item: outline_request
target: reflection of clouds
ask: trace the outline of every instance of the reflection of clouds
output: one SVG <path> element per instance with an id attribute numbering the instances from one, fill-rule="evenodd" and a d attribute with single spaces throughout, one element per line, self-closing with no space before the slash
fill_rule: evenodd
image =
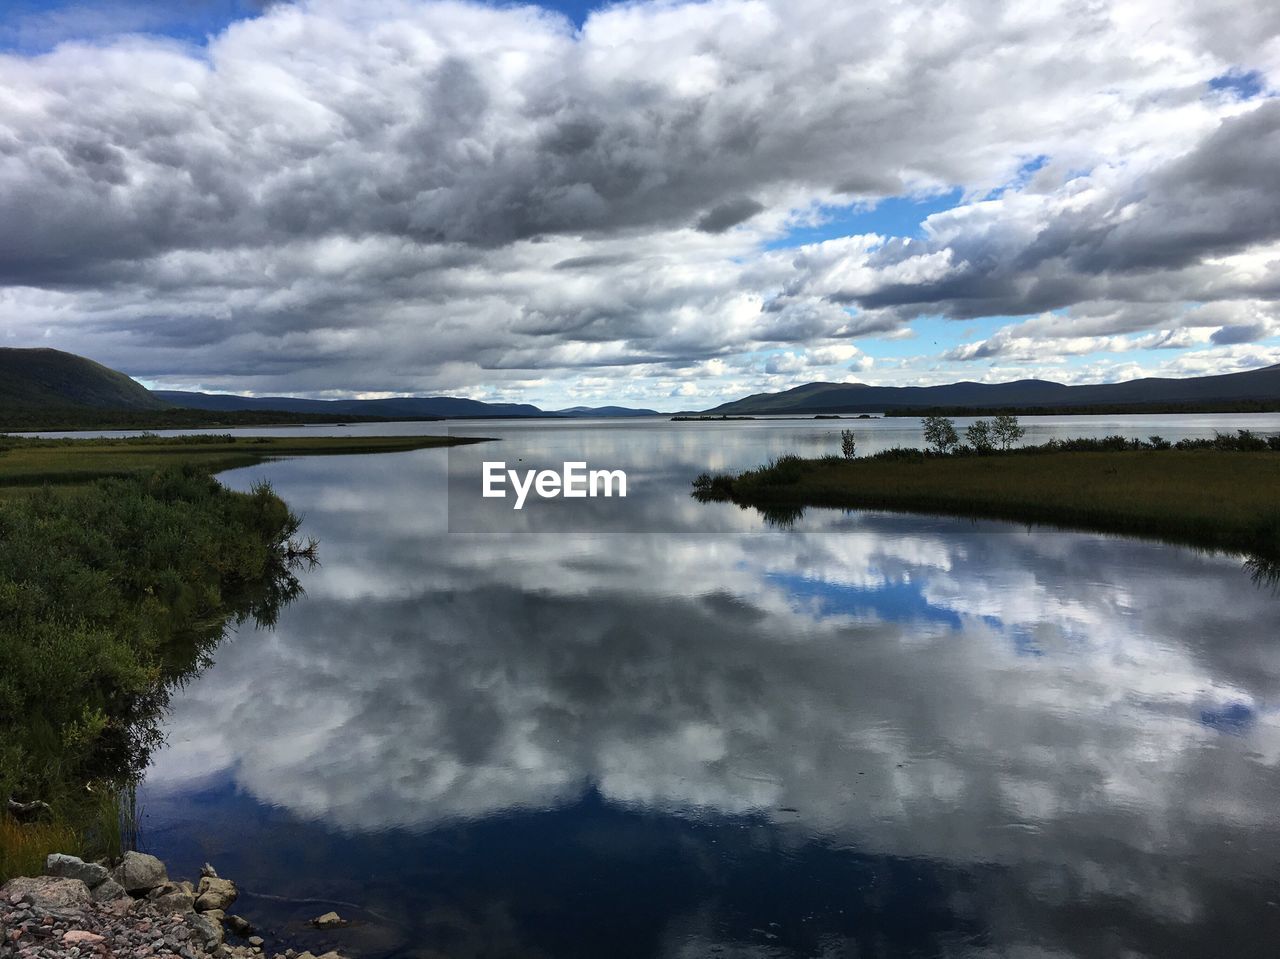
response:
<path id="1" fill-rule="evenodd" d="M 1272 644 L 1278 605 L 1251 586 L 1234 561 L 1151 544 L 959 520 L 814 511 L 795 530 L 673 535 L 445 536 L 428 494 L 443 482 L 428 456 L 360 460 L 361 485 L 347 483 L 353 461 L 286 463 L 270 467 L 278 487 L 322 539 L 324 566 L 307 580 L 309 598 L 286 611 L 277 633 L 244 635 L 218 650 L 218 664 L 177 699 L 167 748 L 151 770 L 151 789 L 181 790 L 214 767 L 227 768 L 254 797 L 351 832 L 434 823 L 571 802 L 590 786 L 613 802 L 684 814 L 760 814 L 782 827 L 882 854 L 1014 868 L 1041 898 L 1120 897 L 1182 922 L 1202 910 L 1198 882 L 1267 875 L 1280 850 L 1273 832 L 1280 760 L 1280 652 Z M 885 592 L 906 582 L 940 618 L 881 603 L 872 614 L 815 615 L 811 602 L 798 602 L 787 576 L 839 591 Z M 1257 718 L 1230 731 L 1204 717 L 1234 703 Z"/>

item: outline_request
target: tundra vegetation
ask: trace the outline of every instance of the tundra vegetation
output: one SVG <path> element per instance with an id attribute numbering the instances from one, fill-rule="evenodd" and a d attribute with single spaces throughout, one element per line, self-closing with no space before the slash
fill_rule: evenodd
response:
<path id="1" fill-rule="evenodd" d="M 1280 438 L 1246 431 L 1172 443 L 1156 435 L 1144 440 L 1118 436 L 1056 440 L 1033 446 L 1014 446 L 1022 434 L 1016 418 L 966 430 L 966 443 L 960 443 L 953 422 L 938 416 L 923 421 L 927 449 L 895 448 L 852 459 L 834 455 L 813 459 L 785 456 L 742 474 L 703 474 L 694 481 L 693 495 L 701 501 L 726 501 L 757 509 L 773 522 L 793 522 L 808 506 L 887 510 L 972 516 L 1145 536 L 1211 549 L 1248 554 L 1261 565 L 1280 561 Z"/>
<path id="2" fill-rule="evenodd" d="M 0 878 L 39 871 L 45 855 L 53 850 L 92 856 L 117 853 L 128 841 L 132 788 L 160 737 L 159 721 L 172 689 L 205 667 L 226 630 L 249 623 L 263 628 L 273 625 L 281 607 L 301 593 L 296 568 L 315 561 L 317 545 L 296 539 L 300 521 L 265 482 L 247 493 L 231 492 L 212 478 L 212 472 L 277 456 L 401 450 L 452 442 L 438 437 L 239 440 L 223 436 L 113 440 L 35 440 L 0 437 Z"/>

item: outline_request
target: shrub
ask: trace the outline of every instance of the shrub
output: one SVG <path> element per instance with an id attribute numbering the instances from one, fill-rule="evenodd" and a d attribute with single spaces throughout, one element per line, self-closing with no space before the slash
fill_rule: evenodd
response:
<path id="1" fill-rule="evenodd" d="M 978 419 L 965 430 L 965 436 L 968 443 L 978 454 L 990 453 L 994 448 L 993 431 L 991 423 L 985 420 Z"/>
<path id="2" fill-rule="evenodd" d="M 959 438 L 955 429 L 954 422 L 949 418 L 938 416 L 928 416 L 923 419 L 922 424 L 924 441 L 939 455 L 946 454 L 959 443 Z"/>
<path id="3" fill-rule="evenodd" d="M 299 521 L 265 483 L 248 494 L 233 493 L 193 466 L 153 475 L 103 480 L 79 490 L 44 490 L 0 503 L 0 795 L 48 802 L 59 817 L 85 801 L 85 784 L 96 781 L 120 782 L 138 773 L 159 736 L 156 719 L 167 698 L 166 686 L 199 669 L 229 620 L 273 623 L 279 607 L 301 592 L 288 558 L 308 550 L 291 541 Z"/>
<path id="4" fill-rule="evenodd" d="M 991 430 L 994 439 L 1001 449 L 1007 451 L 1024 437 L 1026 430 L 1021 427 L 1017 417 L 1009 413 L 996 416 Z"/>
<path id="5" fill-rule="evenodd" d="M 852 430 L 846 429 L 841 431 L 841 450 L 842 454 L 845 459 L 851 459 L 855 457 L 856 453 L 856 436 Z"/>

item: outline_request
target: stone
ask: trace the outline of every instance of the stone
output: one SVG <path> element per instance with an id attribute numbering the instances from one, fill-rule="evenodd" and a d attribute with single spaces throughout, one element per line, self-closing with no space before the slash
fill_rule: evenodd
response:
<path id="1" fill-rule="evenodd" d="M 92 889 L 91 897 L 94 902 L 105 902 L 128 897 L 127 891 L 113 879 L 109 876 Z"/>
<path id="2" fill-rule="evenodd" d="M 347 921 L 342 919 L 336 912 L 331 911 L 321 916 L 315 918 L 311 920 L 311 924 L 317 928 L 322 929 L 332 929 L 348 925 Z"/>
<path id="3" fill-rule="evenodd" d="M 121 862 L 112 873 L 112 877 L 129 893 L 145 892 L 168 882 L 167 870 L 162 862 L 156 857 L 130 850 L 124 856 Z"/>
<path id="4" fill-rule="evenodd" d="M 16 894 L 20 895 L 32 906 L 34 911 L 52 915 L 80 914 L 90 901 L 90 891 L 82 880 L 48 876 L 34 877 L 19 877 L 11 880 L 0 888 L 0 896 L 12 897 Z"/>
<path id="5" fill-rule="evenodd" d="M 262 937 L 256 935 L 249 937 L 248 941 L 250 945 L 256 948 L 259 948 L 263 946 L 265 941 Z"/>
<path id="6" fill-rule="evenodd" d="M 226 927 L 233 933 L 239 936 L 246 937 L 254 934 L 254 928 L 250 922 L 238 915 L 226 915 L 225 923 Z"/>
<path id="7" fill-rule="evenodd" d="M 212 950 L 222 945 L 224 940 L 224 934 L 221 924 L 208 918 L 205 914 L 193 913 L 185 918 L 193 933 L 194 937 L 201 942 L 207 950 Z"/>
<path id="8" fill-rule="evenodd" d="M 91 890 L 110 877 L 107 869 L 95 863 L 87 863 L 75 856 L 57 853 L 51 853 L 46 860 L 45 874 L 52 876 L 70 879 L 78 879 L 84 882 Z"/>
<path id="9" fill-rule="evenodd" d="M 224 910 L 238 897 L 238 891 L 235 885 L 231 881 L 215 877 L 206 876 L 201 878 L 198 888 L 198 894 L 195 905 L 196 910 L 203 912 L 210 910 Z"/>
<path id="10" fill-rule="evenodd" d="M 82 930 L 72 930 L 65 933 L 62 938 L 62 942 L 67 945 L 95 945 L 104 941 L 106 937 Z"/>
<path id="11" fill-rule="evenodd" d="M 147 895 L 147 899 L 154 903 L 156 909 L 169 914 L 190 912 L 194 909 L 196 898 L 187 883 L 185 889 L 182 884 L 168 882 L 151 890 Z"/>
<path id="12" fill-rule="evenodd" d="M 208 910 L 203 913 L 203 915 L 210 920 L 221 924 L 225 919 L 226 915 L 223 910 Z"/>

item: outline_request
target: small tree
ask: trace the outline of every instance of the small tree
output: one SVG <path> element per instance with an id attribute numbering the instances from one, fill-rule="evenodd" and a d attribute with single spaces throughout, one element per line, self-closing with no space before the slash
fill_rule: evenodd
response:
<path id="1" fill-rule="evenodd" d="M 1026 430 L 1021 427 L 1016 416 L 1009 414 L 1003 414 L 996 417 L 991 431 L 994 439 L 999 445 L 1001 449 L 1007 451 L 1025 436 Z"/>
<path id="2" fill-rule="evenodd" d="M 976 421 L 967 428 L 965 434 L 968 444 L 972 446 L 976 452 L 982 454 L 991 452 L 994 448 L 993 444 L 992 429 L 990 422 L 981 419 Z"/>
<path id="3" fill-rule="evenodd" d="M 851 459 L 855 457 L 856 453 L 856 437 L 852 430 L 846 429 L 841 431 L 841 447 L 842 453 L 845 459 Z"/>
<path id="4" fill-rule="evenodd" d="M 924 441 L 938 454 L 944 454 L 960 443 L 953 421 L 948 418 L 937 416 L 928 416 L 922 420 Z"/>

